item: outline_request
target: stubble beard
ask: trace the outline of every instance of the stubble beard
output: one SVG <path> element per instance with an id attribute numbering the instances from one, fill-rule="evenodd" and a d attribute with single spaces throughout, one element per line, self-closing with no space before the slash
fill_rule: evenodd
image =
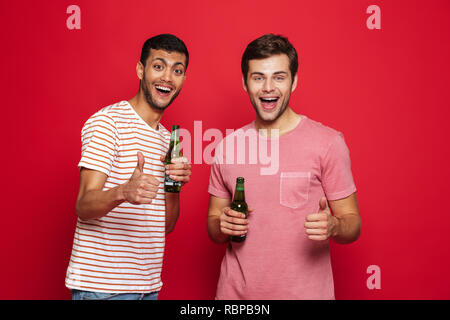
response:
<path id="1" fill-rule="evenodd" d="M 286 110 L 289 105 L 290 97 L 290 93 L 286 98 L 286 99 L 282 101 L 282 105 L 274 117 L 272 114 L 266 114 L 261 111 L 260 108 L 263 109 L 263 107 L 262 106 L 258 106 L 259 99 L 257 97 L 257 100 L 251 99 L 250 100 L 260 120 L 264 122 L 272 122 L 276 121 L 279 117 L 281 117 Z"/>
<path id="2" fill-rule="evenodd" d="M 141 81 L 141 88 L 145 98 L 148 104 L 153 108 L 160 111 L 164 111 L 175 99 L 179 94 L 181 89 L 181 88 L 176 91 L 173 96 L 167 104 L 163 105 L 159 104 L 155 101 L 154 100 L 152 95 L 147 85 L 145 74 L 144 70 L 143 78 Z"/>

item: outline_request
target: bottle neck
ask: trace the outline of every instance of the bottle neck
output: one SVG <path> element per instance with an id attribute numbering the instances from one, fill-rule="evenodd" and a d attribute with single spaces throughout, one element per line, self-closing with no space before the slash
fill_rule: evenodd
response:
<path id="1" fill-rule="evenodd" d="M 177 157 L 180 150 L 180 146 L 179 131 L 178 129 L 174 129 L 171 134 L 170 147 L 172 149 L 172 153 L 176 153 L 176 155 Z"/>
<path id="2" fill-rule="evenodd" d="M 245 198 L 244 185 L 238 183 L 236 186 L 234 197 L 234 201 L 244 201 L 245 203 Z"/>
<path id="3" fill-rule="evenodd" d="M 170 142 L 172 143 L 176 141 L 179 141 L 179 129 L 176 129 L 172 131 L 171 134 Z"/>

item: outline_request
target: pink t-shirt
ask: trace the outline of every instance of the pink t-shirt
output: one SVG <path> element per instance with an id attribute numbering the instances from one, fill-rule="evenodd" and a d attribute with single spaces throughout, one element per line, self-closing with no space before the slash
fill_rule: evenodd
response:
<path id="1" fill-rule="evenodd" d="M 270 146 L 271 140 L 258 135 L 259 142 L 256 146 L 250 143 L 251 130 L 256 134 L 254 121 L 228 136 L 217 146 L 215 160 L 211 168 L 210 180 L 208 190 L 210 194 L 220 198 L 232 199 L 237 177 L 241 176 L 245 178 L 245 195 L 248 206 L 254 210 L 249 215 L 249 229 L 246 240 L 241 243 L 230 242 L 222 262 L 216 295 L 216 299 L 334 299 L 334 288 L 328 241 L 314 241 L 307 238 L 304 227 L 305 216 L 318 211 L 320 198 L 325 195 L 329 201 L 345 198 L 356 191 L 351 171 L 349 152 L 342 134 L 302 115 L 302 119 L 295 129 L 279 138 L 278 143 L 279 156 L 277 173 L 271 174 L 262 174 L 261 168 L 267 168 L 267 162 L 261 155 L 255 162 L 249 154 L 258 155 L 263 142 Z M 230 140 L 237 141 L 238 132 L 244 132 L 247 137 L 245 148 L 234 142 L 234 149 L 230 147 Z M 235 160 L 243 148 L 246 152 L 245 161 L 232 161 L 233 155 Z"/>

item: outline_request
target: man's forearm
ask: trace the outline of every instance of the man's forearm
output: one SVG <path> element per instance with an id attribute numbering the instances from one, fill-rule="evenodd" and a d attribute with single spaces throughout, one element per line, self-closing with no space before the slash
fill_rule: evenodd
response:
<path id="1" fill-rule="evenodd" d="M 81 198 L 78 199 L 76 205 L 76 211 L 79 217 L 83 220 L 97 219 L 105 215 L 116 207 L 123 202 L 124 202 L 124 198 L 122 190 L 122 185 L 105 191 L 99 190 L 94 190 L 86 191 Z"/>
<path id="2" fill-rule="evenodd" d="M 332 238 L 336 242 L 342 244 L 347 244 L 356 241 L 359 237 L 360 233 L 361 221 L 359 214 L 348 214 L 340 218 L 335 217 L 338 221 L 336 231 Z"/>
<path id="3" fill-rule="evenodd" d="M 166 234 L 172 232 L 175 227 L 177 221 L 179 216 L 180 208 L 180 193 L 174 193 L 166 192 Z"/>

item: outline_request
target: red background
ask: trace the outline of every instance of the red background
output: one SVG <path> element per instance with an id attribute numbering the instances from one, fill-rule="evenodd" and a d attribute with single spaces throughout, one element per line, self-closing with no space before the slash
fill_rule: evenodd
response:
<path id="1" fill-rule="evenodd" d="M 80 156 L 80 132 L 84 121 L 101 107 L 133 97 L 138 88 L 135 66 L 143 43 L 148 37 L 161 33 L 174 33 L 185 41 L 191 54 L 186 82 L 180 95 L 161 120 L 167 127 L 176 122 L 193 133 L 194 120 L 203 120 L 203 130 L 237 128 L 253 120 L 255 116 L 246 94 L 241 87 L 240 59 L 245 46 L 256 37 L 269 32 L 286 35 L 297 48 L 300 60 L 299 85 L 290 102 L 293 109 L 344 133 L 350 151 L 363 224 L 361 239 L 350 245 L 332 245 L 332 257 L 337 299 L 450 299 L 450 256 L 448 235 L 450 220 L 446 198 L 450 176 L 448 138 L 450 51 L 450 1 L 297 1 L 109 1 L 104 0 L 50 1 L 5 1 L 0 1 L 2 117 L 2 196 L 0 286 L 0 299 L 70 299 L 70 294 L 64 284 L 76 220 L 74 208 L 79 179 L 77 166 Z M 206 230 L 209 165 L 193 165 L 192 181 L 183 189 L 181 215 L 174 232 L 168 236 L 163 275 L 164 286 L 160 299 L 213 299 L 224 248 L 209 241 Z M 66 9 L 71 3 L 81 7 L 81 30 L 68 30 Z M 374 3 L 381 8 L 381 30 L 368 30 L 366 8 Z M 381 268 L 381 289 L 369 290 L 366 284 L 370 264 Z"/>

